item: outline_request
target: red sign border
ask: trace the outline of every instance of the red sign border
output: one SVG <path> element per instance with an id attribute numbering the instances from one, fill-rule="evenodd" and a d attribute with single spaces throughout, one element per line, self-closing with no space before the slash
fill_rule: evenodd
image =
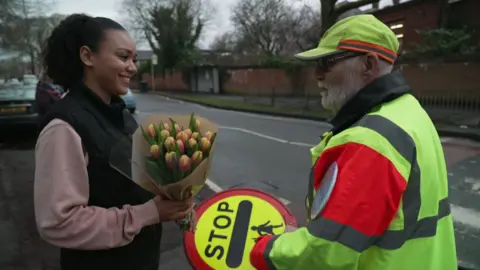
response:
<path id="1" fill-rule="evenodd" d="M 290 226 L 297 227 L 296 219 L 287 207 L 275 197 L 260 190 L 248 188 L 236 188 L 227 190 L 217 193 L 200 204 L 196 209 L 197 217 L 198 220 L 210 206 L 219 201 L 228 197 L 235 196 L 250 196 L 262 199 L 268 202 L 280 212 L 286 223 Z M 215 270 L 208 265 L 200 256 L 195 246 L 194 232 L 184 232 L 183 243 L 185 255 L 193 269 L 198 270 Z"/>

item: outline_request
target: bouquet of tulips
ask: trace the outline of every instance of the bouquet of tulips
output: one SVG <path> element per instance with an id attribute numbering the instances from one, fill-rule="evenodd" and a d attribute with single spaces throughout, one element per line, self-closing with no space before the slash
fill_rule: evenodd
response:
<path id="1" fill-rule="evenodd" d="M 150 152 L 145 161 L 146 171 L 158 185 L 163 186 L 176 183 L 184 179 L 192 173 L 204 160 L 208 160 L 216 135 L 217 134 L 209 130 L 202 134 L 200 127 L 200 120 L 192 114 L 189 121 L 188 126 L 181 126 L 170 117 L 167 122 L 162 121 L 158 124 L 151 123 L 146 130 L 141 126 L 142 134 L 144 138 L 150 145 Z M 193 194 L 195 193 L 203 186 L 201 185 L 191 186 Z M 173 198 L 181 199 L 184 195 L 180 194 L 171 194 Z M 180 197 L 175 196 L 180 195 Z"/>
<path id="2" fill-rule="evenodd" d="M 205 118 L 197 117 L 193 114 L 172 116 L 159 114 L 160 115 L 151 115 L 142 122 L 131 138 L 131 153 L 122 153 L 127 147 L 118 147 L 118 151 L 111 151 L 111 164 L 116 168 L 123 168 L 122 172 L 137 184 L 151 193 L 161 196 L 170 200 L 183 200 L 196 194 L 204 185 L 208 176 L 214 151 L 216 135 L 219 127 Z M 190 216 L 178 223 L 182 229 L 187 229 L 190 222 Z M 129 158 L 129 170 L 127 174 L 125 156 Z"/>

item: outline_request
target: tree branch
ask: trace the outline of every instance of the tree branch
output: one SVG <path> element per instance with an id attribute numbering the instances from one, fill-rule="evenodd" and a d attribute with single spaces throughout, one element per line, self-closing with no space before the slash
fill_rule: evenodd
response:
<path id="1" fill-rule="evenodd" d="M 337 6 L 334 10 L 334 12 L 338 15 L 342 14 L 350 10 L 359 8 L 366 5 L 375 3 L 379 3 L 380 0 L 358 0 L 360 1 L 352 2 L 348 2 L 341 4 L 343 5 Z"/>

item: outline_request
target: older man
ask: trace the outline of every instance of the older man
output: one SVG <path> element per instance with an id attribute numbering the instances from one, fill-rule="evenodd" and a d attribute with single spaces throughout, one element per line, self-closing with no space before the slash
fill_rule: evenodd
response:
<path id="1" fill-rule="evenodd" d="M 395 34 L 384 24 L 371 15 L 357 15 L 339 21 L 326 32 L 317 48 L 295 55 L 300 59 L 317 61 L 316 76 L 321 91 L 323 107 L 334 111 L 336 115 L 331 122 L 334 127 L 322 136 L 320 144 L 311 149 L 313 165 L 306 202 L 308 219 L 307 227 L 275 236 L 265 236 L 258 240 L 250 255 L 252 265 L 258 269 L 351 270 L 355 269 L 378 270 L 457 270 L 457 262 L 453 224 L 448 201 L 447 171 L 440 139 L 432 122 L 413 95 L 401 74 L 392 71 L 399 45 Z"/>

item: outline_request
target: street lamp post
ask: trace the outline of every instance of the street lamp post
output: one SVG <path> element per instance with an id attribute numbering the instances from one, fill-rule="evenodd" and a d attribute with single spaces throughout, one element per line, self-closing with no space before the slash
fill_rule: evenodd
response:
<path id="1" fill-rule="evenodd" d="M 152 91 L 155 91 L 155 83 L 154 78 L 155 80 L 154 66 L 157 65 L 157 61 L 158 61 L 157 55 L 154 53 L 151 58 L 151 70 L 152 86 Z"/>

